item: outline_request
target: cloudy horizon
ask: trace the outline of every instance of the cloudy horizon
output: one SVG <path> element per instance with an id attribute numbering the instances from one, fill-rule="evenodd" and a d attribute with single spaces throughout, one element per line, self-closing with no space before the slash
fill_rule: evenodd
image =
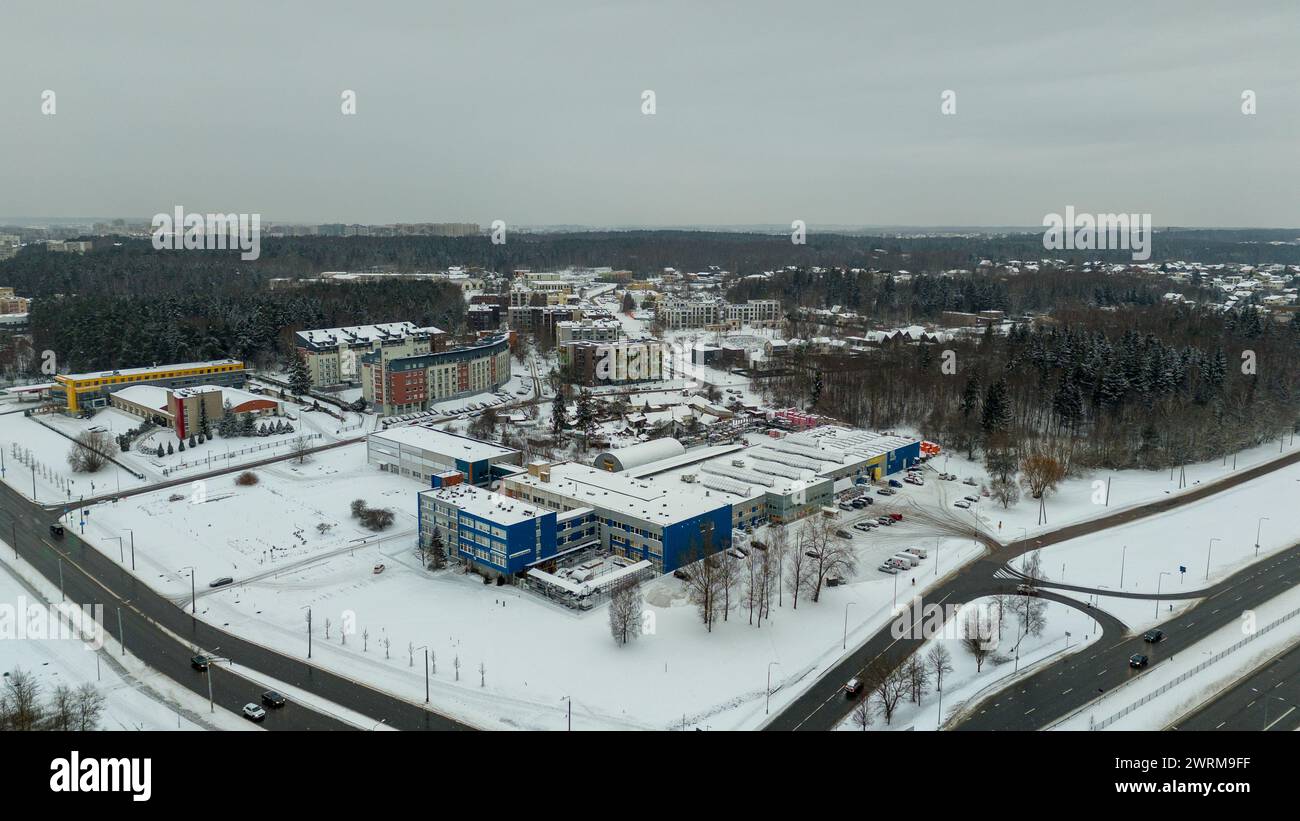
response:
<path id="1" fill-rule="evenodd" d="M 1294 3 L 1268 2 L 1241 8 L 1218 3 L 1091 4 L 1082 19 L 1077 6 L 841 3 L 504 3 L 224 3 L 213 6 L 19 2 L 6 8 L 6 43 L 0 54 L 0 216 L 46 218 L 149 216 L 181 205 L 192 211 L 261 213 L 265 221 L 290 223 L 505 222 L 515 226 L 667 227 L 786 226 L 798 218 L 812 227 L 1033 227 L 1070 205 L 1081 211 L 1146 213 L 1158 227 L 1290 227 L 1298 225 L 1296 137 L 1300 132 L 1300 59 L 1292 43 L 1300 12 Z M 355 115 L 341 112 L 344 91 L 356 92 Z M 955 91 L 955 114 L 941 112 L 946 90 Z M 654 91 L 654 114 L 643 113 L 645 90 Z M 1242 94 L 1249 90 L 1257 111 L 1244 114 Z M 52 113 L 43 111 L 45 90 L 54 91 Z"/>

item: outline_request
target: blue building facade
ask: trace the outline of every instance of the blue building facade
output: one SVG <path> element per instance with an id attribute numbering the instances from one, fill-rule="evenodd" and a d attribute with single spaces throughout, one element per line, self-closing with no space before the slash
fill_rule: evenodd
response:
<path id="1" fill-rule="evenodd" d="M 503 575 L 513 575 L 522 571 L 529 565 L 554 556 L 557 549 L 556 513 L 529 505 L 466 484 L 420 491 L 418 514 L 420 544 L 429 548 L 436 530 L 445 547 L 458 558 Z"/>

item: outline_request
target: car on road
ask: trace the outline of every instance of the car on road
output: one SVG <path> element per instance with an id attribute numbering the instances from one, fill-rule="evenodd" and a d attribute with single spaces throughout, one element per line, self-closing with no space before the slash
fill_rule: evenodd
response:
<path id="1" fill-rule="evenodd" d="M 1035 596 L 1039 595 L 1039 591 L 1035 586 L 1028 584 L 1022 583 L 1017 586 L 1016 591 L 1020 594 L 1030 596 Z"/>
<path id="2" fill-rule="evenodd" d="M 244 717 L 255 722 L 259 722 L 265 719 L 266 715 L 266 711 L 259 705 L 251 702 L 243 706 L 242 712 Z"/>
<path id="3" fill-rule="evenodd" d="M 286 698 L 281 694 L 273 690 L 265 691 L 261 696 L 261 700 L 264 705 L 274 708 L 279 708 L 285 706 L 287 702 Z"/>
<path id="4" fill-rule="evenodd" d="M 1148 665 L 1149 659 L 1147 655 L 1138 653 L 1135 653 L 1129 657 L 1129 666 L 1132 668 L 1139 669 Z"/>
<path id="5" fill-rule="evenodd" d="M 221 577 L 211 581 L 209 584 L 209 588 L 217 588 L 232 584 L 234 580 L 232 577 Z"/>
<path id="6" fill-rule="evenodd" d="M 1163 631 L 1159 629 L 1153 629 L 1148 631 L 1144 635 L 1144 641 L 1151 643 L 1157 643 L 1161 641 L 1166 637 Z"/>
<path id="7" fill-rule="evenodd" d="M 192 657 L 191 660 L 191 667 L 200 671 L 207 671 L 210 661 L 210 657 L 200 654 Z"/>
<path id="8" fill-rule="evenodd" d="M 850 679 L 843 687 L 847 697 L 853 697 L 862 692 L 864 686 L 862 682 L 855 677 Z"/>
<path id="9" fill-rule="evenodd" d="M 65 529 L 63 525 L 58 523 L 50 524 L 49 528 L 51 535 L 57 538 L 62 538 L 65 533 Z"/>

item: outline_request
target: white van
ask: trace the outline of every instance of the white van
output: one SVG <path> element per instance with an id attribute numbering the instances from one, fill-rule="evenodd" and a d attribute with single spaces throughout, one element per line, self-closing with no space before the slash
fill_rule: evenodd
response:
<path id="1" fill-rule="evenodd" d="M 910 553 L 898 553 L 892 557 L 904 562 L 906 562 L 908 567 L 914 567 L 920 564 L 920 558 Z"/>
<path id="2" fill-rule="evenodd" d="M 926 549 L 919 547 L 910 547 L 903 551 L 914 555 L 921 559 L 926 559 L 928 556 Z"/>
<path id="3" fill-rule="evenodd" d="M 909 562 L 896 556 L 894 556 L 885 560 L 885 565 L 899 569 L 910 569 L 911 566 Z"/>

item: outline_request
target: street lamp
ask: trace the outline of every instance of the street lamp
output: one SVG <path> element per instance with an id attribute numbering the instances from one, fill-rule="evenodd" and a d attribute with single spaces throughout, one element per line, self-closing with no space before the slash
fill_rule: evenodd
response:
<path id="1" fill-rule="evenodd" d="M 1269 520 L 1269 517 L 1260 517 L 1257 526 L 1257 534 L 1255 542 L 1255 549 L 1256 557 L 1258 557 L 1260 546 L 1260 533 L 1263 521 Z"/>
<path id="2" fill-rule="evenodd" d="M 1205 578 L 1208 582 L 1208 578 L 1210 569 L 1210 560 L 1213 543 L 1216 541 L 1221 541 L 1220 537 L 1213 537 L 1209 540 L 1209 544 L 1207 547 L 1207 566 Z"/>
<path id="3" fill-rule="evenodd" d="M 844 636 L 842 645 L 842 649 L 846 649 L 847 645 L 847 628 L 848 608 L 857 602 L 850 601 L 845 604 L 844 625 Z"/>
<path id="4" fill-rule="evenodd" d="M 767 671 L 766 701 L 765 714 L 770 714 L 770 702 L 771 686 L 770 682 L 771 676 L 771 667 L 774 665 L 780 665 L 780 662 L 768 662 Z"/>
<path id="5" fill-rule="evenodd" d="M 428 645 L 424 645 L 413 649 L 417 651 L 423 649 L 425 656 L 425 662 L 424 666 L 425 674 L 425 681 L 426 689 L 425 704 L 429 703 L 429 675 L 428 652 Z"/>
<path id="6" fill-rule="evenodd" d="M 135 571 L 134 538 L 134 534 L 133 529 L 129 528 L 122 528 L 131 534 L 130 542 L 131 562 L 131 567 L 132 571 Z"/>
<path id="7" fill-rule="evenodd" d="M 207 658 L 207 665 L 204 671 L 208 686 L 210 707 L 210 714 L 215 712 L 213 695 L 212 674 L 212 668 L 218 662 L 225 662 L 230 663 L 231 659 L 212 656 Z M 214 648 L 214 651 L 219 648 Z"/>
<path id="8" fill-rule="evenodd" d="M 115 536 L 113 537 L 107 537 L 111 539 L 115 539 L 119 541 L 119 555 L 121 564 L 125 564 L 124 544 L 122 538 L 119 536 Z"/>
<path id="9" fill-rule="evenodd" d="M 572 727 L 572 698 L 569 696 L 564 696 L 560 700 L 567 702 L 567 727 L 566 731 L 571 731 Z"/>
<path id="10" fill-rule="evenodd" d="M 1155 600 L 1155 613 L 1157 620 L 1159 617 L 1159 607 L 1160 601 L 1159 599 L 1163 576 L 1166 575 L 1171 575 L 1171 573 L 1167 571 L 1162 571 L 1158 577 L 1157 596 Z"/>
<path id="11" fill-rule="evenodd" d="M 308 659 L 312 658 L 312 613 L 310 605 L 305 605 L 299 608 L 307 610 L 307 617 L 306 621 L 307 625 L 308 651 Z"/>
<path id="12" fill-rule="evenodd" d="M 192 566 L 186 566 L 179 569 L 183 571 L 186 570 L 190 570 L 192 593 L 192 615 L 196 613 L 196 593 L 194 577 L 195 568 Z"/>
<path id="13" fill-rule="evenodd" d="M 1124 585 L 1124 574 L 1126 559 L 1126 555 L 1127 545 L 1124 545 L 1122 550 L 1121 569 L 1120 589 L 1122 592 Z"/>

